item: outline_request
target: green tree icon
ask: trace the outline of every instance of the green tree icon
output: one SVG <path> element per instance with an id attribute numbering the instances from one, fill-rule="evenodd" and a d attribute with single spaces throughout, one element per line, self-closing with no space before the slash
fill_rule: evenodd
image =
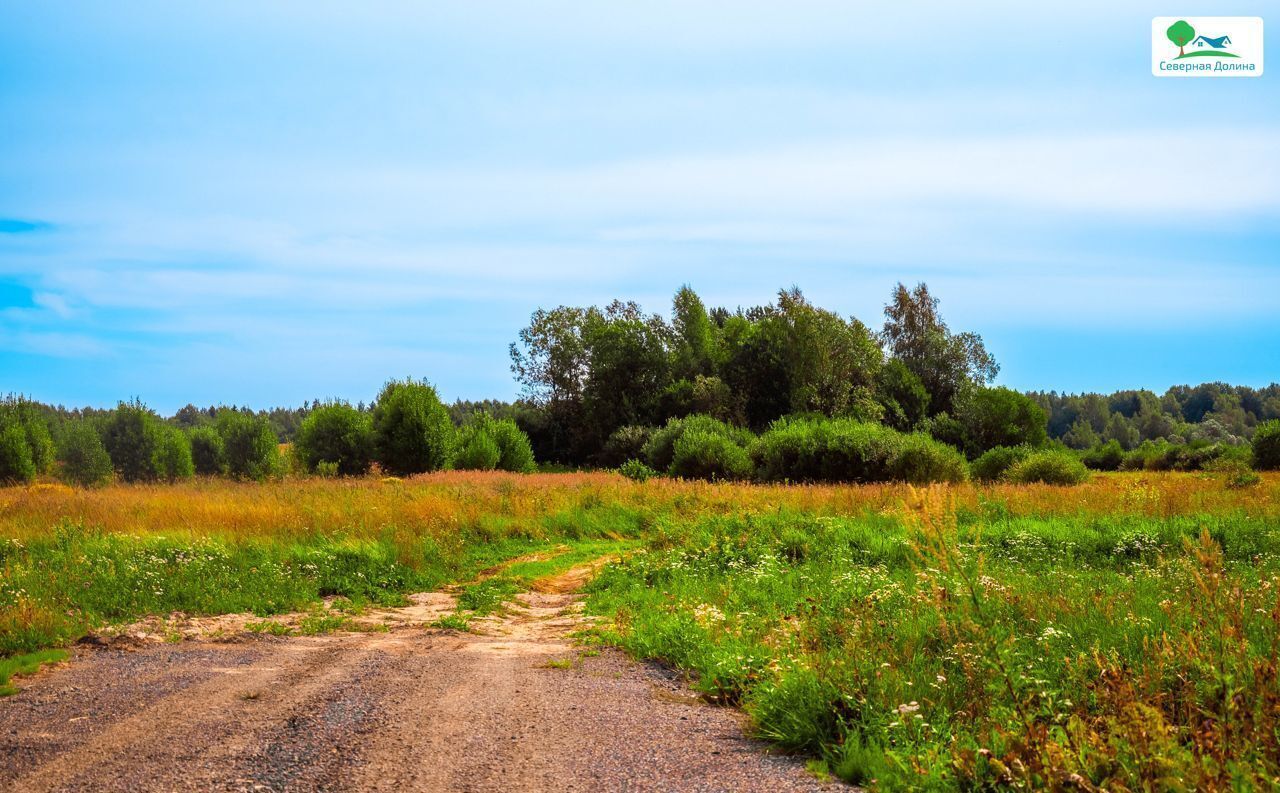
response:
<path id="1" fill-rule="evenodd" d="M 1193 27 L 1184 20 L 1179 20 L 1172 25 L 1167 29 L 1166 34 L 1169 40 L 1180 48 L 1180 52 L 1179 57 L 1183 57 L 1185 53 L 1183 49 L 1185 45 L 1194 39 L 1195 35 L 1195 31 Z"/>

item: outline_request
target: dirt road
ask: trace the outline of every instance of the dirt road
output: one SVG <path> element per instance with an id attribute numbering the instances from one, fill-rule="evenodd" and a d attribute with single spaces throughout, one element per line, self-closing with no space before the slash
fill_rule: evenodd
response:
<path id="1" fill-rule="evenodd" d="M 390 630 L 305 637 L 246 637 L 221 625 L 214 631 L 235 640 L 156 643 L 133 649 L 81 649 L 71 663 L 22 682 L 23 692 L 0 702 L 0 789 L 19 791 L 127 790 L 336 791 L 792 791 L 825 789 L 793 759 L 768 755 L 762 745 L 744 738 L 736 712 L 703 704 L 667 671 L 636 664 L 612 650 L 589 656 L 565 638 L 576 623 L 577 598 L 553 584 L 521 597 L 521 609 L 477 625 L 482 635 L 423 628 L 424 622 L 450 608 L 448 596 L 417 597 L 412 607 L 375 614 Z"/>

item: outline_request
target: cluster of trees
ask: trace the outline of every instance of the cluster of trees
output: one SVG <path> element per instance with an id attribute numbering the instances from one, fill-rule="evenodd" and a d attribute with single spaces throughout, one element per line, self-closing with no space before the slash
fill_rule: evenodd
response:
<path id="1" fill-rule="evenodd" d="M 201 475 L 260 480 L 282 474 L 286 469 L 331 476 L 366 475 L 376 463 L 386 473 L 405 475 L 451 467 L 487 470 L 529 471 L 535 466 L 529 440 L 513 421 L 475 412 L 458 428 L 432 386 L 423 381 L 390 381 L 369 408 L 338 402 L 311 405 L 298 425 L 288 460 L 281 454 L 281 441 L 268 415 L 233 408 L 199 411 L 199 420 L 185 409 L 166 421 L 138 401 L 120 403 L 115 409 L 84 411 L 72 415 L 12 395 L 0 404 L 0 482 L 20 482 L 55 474 L 72 483 L 93 487 L 116 478 L 125 482 L 173 481 Z"/>
<path id="2" fill-rule="evenodd" d="M 1009 390 L 986 388 L 999 369 L 977 334 L 952 332 L 940 317 L 937 300 L 923 283 L 911 290 L 899 283 L 886 307 L 883 328 L 877 333 L 861 322 L 813 305 L 798 289 L 782 290 L 774 303 L 745 309 L 708 308 L 693 290 L 685 286 L 674 297 L 670 318 L 644 313 L 636 303 L 616 301 L 604 307 L 564 307 L 536 311 L 511 350 L 513 372 L 524 389 L 524 400 L 513 409 L 514 416 L 531 437 L 538 458 L 571 465 L 616 465 L 613 449 L 637 428 L 662 426 L 671 419 L 699 414 L 758 433 L 783 416 L 812 415 L 883 424 L 899 432 L 926 431 L 969 452 L 998 443 L 1037 443 L 1045 437 L 1044 410 L 1026 396 Z"/>
<path id="3" fill-rule="evenodd" d="M 323 404 L 317 399 L 298 407 L 276 407 L 265 410 L 254 410 L 246 406 L 210 406 L 202 408 L 189 403 L 164 421 L 186 431 L 214 424 L 219 413 L 230 411 L 253 415 L 264 420 L 281 443 L 291 443 L 303 421 L 311 410 L 318 408 Z M 85 419 L 95 420 L 104 418 L 114 410 L 93 407 L 69 408 L 63 405 L 51 405 L 33 403 L 45 416 L 50 426 Z M 368 409 L 362 401 L 357 408 L 363 411 Z"/>
<path id="4" fill-rule="evenodd" d="M 1145 442 L 1165 441 L 1176 445 L 1201 442 L 1243 445 L 1249 441 L 1260 424 L 1280 419 L 1280 383 L 1259 389 L 1218 383 L 1207 383 L 1196 386 L 1175 386 L 1159 396 L 1149 390 L 1125 390 L 1109 394 L 1085 393 L 1080 395 L 1037 392 L 1029 395 L 1046 411 L 1048 436 L 1074 449 L 1085 450 L 1114 440 L 1127 453 Z"/>

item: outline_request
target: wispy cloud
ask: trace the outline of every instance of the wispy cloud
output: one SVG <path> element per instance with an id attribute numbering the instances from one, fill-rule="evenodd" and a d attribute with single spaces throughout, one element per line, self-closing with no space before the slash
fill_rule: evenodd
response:
<path id="1" fill-rule="evenodd" d="M 712 304 L 756 305 L 794 282 L 824 305 L 874 321 L 894 280 L 929 280 L 954 325 L 986 332 L 1009 370 L 1042 374 L 1044 355 L 1020 340 L 1076 336 L 1082 324 L 1131 338 L 1145 332 L 1177 349 L 1244 322 L 1280 350 L 1280 97 L 1274 80 L 1153 81 L 1146 66 L 1150 10 L 1090 0 L 1066 8 L 996 0 L 952 7 L 854 6 L 834 0 L 660 0 L 642 5 L 586 7 L 575 2 L 410 5 L 380 2 L 359 15 L 335 5 L 232 2 L 180 8 L 155 0 L 127 0 L 124 6 L 36 4 L 0 31 L 0 89 L 5 120 L 0 190 L 0 377 L 101 402 L 136 392 L 169 400 L 276 402 L 322 395 L 364 397 L 386 374 L 431 374 L 450 396 L 512 395 L 505 348 L 534 307 L 632 297 L 663 311 L 677 285 L 690 281 Z M 1120 342 L 1064 362 L 1054 377 L 1131 376 L 1133 352 Z M 1000 59 L 969 57 L 965 38 L 975 28 L 1000 44 Z M 1200 108 L 1222 109 L 1229 122 L 1207 135 L 1191 123 Z M 1088 20 L 1089 44 L 1061 34 L 1063 19 Z"/>

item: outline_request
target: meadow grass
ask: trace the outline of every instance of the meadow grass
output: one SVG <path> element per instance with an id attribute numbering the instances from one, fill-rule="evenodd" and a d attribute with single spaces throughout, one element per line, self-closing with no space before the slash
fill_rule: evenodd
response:
<path id="1" fill-rule="evenodd" d="M 847 780 L 888 789 L 1077 788 L 1189 790 L 1270 788 L 1280 775 L 1277 627 L 1280 622 L 1280 527 L 1273 518 L 1238 509 L 1223 515 L 1013 515 L 1002 506 L 960 509 L 946 487 L 910 493 L 897 516 L 825 517 L 791 511 L 711 518 L 659 527 L 643 552 L 603 571 L 591 586 L 590 609 L 613 620 L 600 636 L 642 658 L 660 659 L 688 671 L 708 699 L 744 706 L 761 738 L 821 758 L 822 768 Z"/>
<path id="2" fill-rule="evenodd" d="M 639 483 L 608 473 L 515 475 L 450 472 L 406 479 L 300 480 L 245 484 L 217 480 L 76 490 L 50 484 L 0 489 L 0 656 L 21 667 L 23 655 L 60 646 L 89 630 L 153 614 L 254 612 L 257 631 L 274 632 L 270 614 L 309 609 L 328 596 L 348 597 L 351 609 L 400 602 L 405 593 L 462 582 L 456 625 L 465 630 L 469 613 L 491 612 L 537 580 L 607 555 L 621 555 L 591 585 L 587 608 L 607 619 L 592 638 L 685 669 L 708 698 L 746 708 L 758 735 L 814 757 L 816 771 L 888 789 L 1059 787 L 1126 789 L 1208 789 L 1270 787 L 1280 774 L 1277 652 L 1280 617 L 1280 476 L 1243 489 L 1214 474 L 1104 474 L 1076 487 L 965 484 L 920 490 L 901 485 L 813 486 L 718 484 L 657 479 Z M 344 629 L 347 614 L 315 612 L 314 631 Z"/>
<path id="3" fill-rule="evenodd" d="M 14 676 L 34 674 L 42 665 L 56 663 L 64 660 L 69 656 L 65 650 L 51 649 L 0 658 L 0 697 L 16 694 L 19 689 L 10 682 Z"/>

